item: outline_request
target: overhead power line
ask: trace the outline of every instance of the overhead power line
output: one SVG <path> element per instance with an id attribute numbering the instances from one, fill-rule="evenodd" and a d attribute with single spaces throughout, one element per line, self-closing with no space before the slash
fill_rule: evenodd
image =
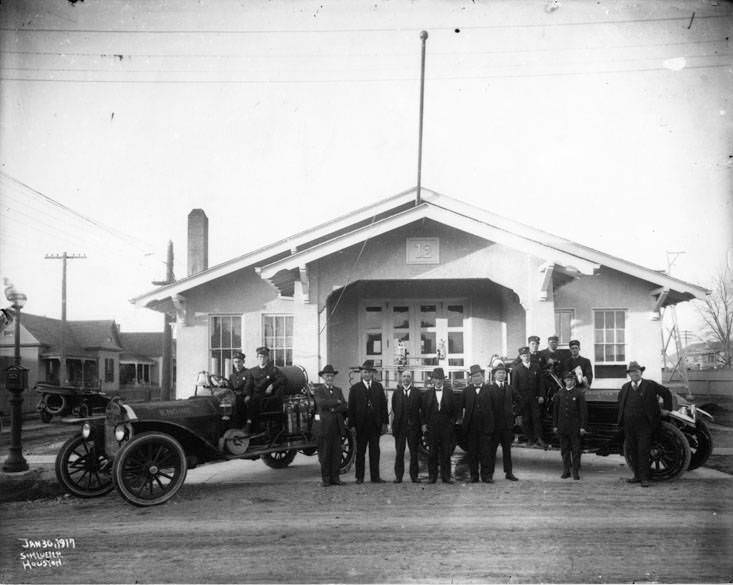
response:
<path id="1" fill-rule="evenodd" d="M 341 34 L 387 32 L 411 33 L 420 31 L 422 27 L 383 27 L 312 29 L 212 29 L 208 30 L 194 29 L 106 29 L 82 28 L 76 29 L 29 27 L 0 27 L 0 31 L 21 33 L 106 34 L 126 34 L 145 35 L 166 34 L 206 35 L 291 34 Z M 668 17 L 568 22 L 520 23 L 510 23 L 479 25 L 464 25 L 429 27 L 433 31 L 478 30 L 536 28 L 549 28 L 583 26 L 594 26 L 670 22 L 689 22 L 689 15 L 679 17 Z M 697 20 L 724 18 L 731 18 L 731 14 L 710 14 L 710 15 L 695 16 Z"/>
<path id="2" fill-rule="evenodd" d="M 415 57 L 409 53 L 384 53 L 375 51 L 356 53 L 352 52 L 328 53 L 313 53 L 303 52 L 286 54 L 282 53 L 261 53 L 255 54 L 229 53 L 132 53 L 122 50 L 114 52 L 37 51 L 25 51 L 3 50 L 0 54 L 7 55 L 81 57 L 90 57 L 115 60 L 121 63 L 126 59 L 148 58 L 173 59 L 241 59 L 245 60 L 256 59 L 302 59 L 325 58 L 380 57 Z M 498 54 L 519 54 L 592 51 L 601 50 L 634 49 L 729 43 L 727 38 L 674 42 L 588 46 L 575 46 L 521 49 L 517 48 L 474 51 L 435 51 L 431 56 L 479 55 Z"/>
<path id="3" fill-rule="evenodd" d="M 270 85 L 293 84 L 370 83 L 416 82 L 418 77 L 412 76 L 401 77 L 367 78 L 297 79 L 168 79 L 119 79 L 41 78 L 2 76 L 0 81 L 52 83 L 159 85 L 199 84 L 204 85 L 250 85 L 261 84 Z M 430 76 L 429 81 L 463 81 L 493 79 L 543 78 L 556 77 L 581 76 L 664 71 L 671 72 L 666 67 L 647 67 L 642 68 L 607 69 L 583 71 L 493 74 L 456 76 Z M 690 70 L 732 67 L 730 63 L 695 65 L 686 66 L 675 74 L 679 74 L 683 71 Z"/>
<path id="4" fill-rule="evenodd" d="M 56 207 L 91 225 L 131 244 L 146 253 L 150 252 L 153 248 L 148 243 L 131 236 L 119 230 L 110 227 L 71 208 L 64 204 L 17 179 L 4 171 L 0 170 L 0 177 L 16 185 L 20 186 L 28 192 Z"/>

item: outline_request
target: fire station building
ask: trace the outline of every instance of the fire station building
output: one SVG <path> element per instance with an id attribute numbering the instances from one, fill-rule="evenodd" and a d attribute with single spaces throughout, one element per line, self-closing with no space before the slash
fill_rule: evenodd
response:
<path id="1" fill-rule="evenodd" d="M 705 289 L 497 215 L 444 195 L 423 189 L 419 205 L 414 188 L 210 268 L 208 264 L 208 221 L 202 209 L 193 210 L 189 216 L 188 276 L 131 300 L 135 305 L 176 315 L 177 398 L 192 395 L 195 376 L 201 369 L 228 375 L 232 351 L 243 351 L 251 368 L 256 347 L 267 344 L 277 365 L 299 364 L 315 382 L 319 369 L 329 362 L 340 372 L 335 382 L 345 388 L 359 376 L 352 370 L 367 359 L 374 359 L 385 387 L 394 388 L 400 368 L 412 371 L 419 385 L 434 367 L 442 366 L 456 386 L 461 384 L 471 363 L 487 366 L 494 356 L 513 358 L 531 333 L 545 340 L 550 334 L 560 335 L 560 347 L 577 338 L 582 342 L 581 353 L 594 364 L 594 388 L 618 388 L 625 380 L 625 366 L 631 358 L 647 366 L 646 376 L 661 379 L 660 308 L 706 295 Z"/>

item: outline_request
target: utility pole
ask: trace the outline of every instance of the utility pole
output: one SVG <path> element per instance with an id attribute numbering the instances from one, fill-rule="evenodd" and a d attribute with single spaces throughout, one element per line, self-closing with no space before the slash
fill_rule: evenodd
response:
<path id="1" fill-rule="evenodd" d="M 171 380 L 172 368 L 172 330 L 171 325 L 175 319 L 166 311 L 163 316 L 162 364 L 160 401 L 171 400 L 172 386 Z M 173 242 L 169 240 L 167 249 L 166 268 L 166 279 L 163 281 L 153 281 L 153 285 L 166 285 L 175 282 L 173 267 L 174 261 Z"/>
<path id="2" fill-rule="evenodd" d="M 66 382 L 66 356 L 65 351 L 66 339 L 65 341 L 67 314 L 67 260 L 80 259 L 85 259 L 88 257 L 84 254 L 69 254 L 65 251 L 60 254 L 46 254 L 45 259 L 62 260 L 62 302 L 61 319 L 60 342 L 59 371 L 59 384 L 63 386 Z"/>
<path id="3" fill-rule="evenodd" d="M 423 30 L 420 34 L 421 42 L 422 40 L 421 59 L 420 101 L 419 108 L 419 132 L 418 155 L 417 181 L 416 206 L 421 204 L 421 180 L 422 158 L 423 126 L 424 100 L 425 57 L 426 49 L 426 41 L 428 37 L 428 32 Z"/>

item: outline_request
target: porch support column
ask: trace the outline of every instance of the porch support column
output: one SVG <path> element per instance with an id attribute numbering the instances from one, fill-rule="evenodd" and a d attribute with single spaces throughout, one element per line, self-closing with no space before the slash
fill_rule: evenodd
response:
<path id="1" fill-rule="evenodd" d="M 328 305 L 327 303 L 318 311 L 318 362 L 317 364 L 319 372 L 328 362 Z"/>
<path id="2" fill-rule="evenodd" d="M 554 294 L 552 284 L 553 263 L 546 263 L 539 265 L 531 261 L 528 272 L 529 288 L 526 307 L 526 334 L 525 339 L 530 335 L 538 335 L 542 340 L 555 333 L 555 317 Z"/>

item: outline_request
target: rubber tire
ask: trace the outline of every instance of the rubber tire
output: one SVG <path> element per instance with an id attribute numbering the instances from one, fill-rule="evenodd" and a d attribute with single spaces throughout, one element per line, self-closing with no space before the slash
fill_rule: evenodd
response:
<path id="1" fill-rule="evenodd" d="M 262 455 L 263 462 L 269 467 L 276 469 L 281 469 L 285 468 L 291 464 L 297 454 L 297 450 L 293 449 L 288 450 L 276 451 Z"/>
<path id="2" fill-rule="evenodd" d="M 132 438 L 116 455 L 113 468 L 113 479 L 118 493 L 129 503 L 143 507 L 163 504 L 176 495 L 185 481 L 188 467 L 185 453 L 183 448 L 177 440 L 168 434 L 157 432 L 145 432 Z M 142 497 L 142 489 L 135 493 L 125 473 L 134 463 L 129 462 L 132 456 L 147 458 L 143 450 L 147 450 L 147 457 L 158 457 L 159 449 L 153 455 L 153 447 L 157 445 L 167 450 L 167 456 L 171 458 L 171 465 L 174 469 L 173 475 L 160 494 L 153 497 Z M 138 469 L 136 479 L 140 479 L 144 472 L 146 477 L 143 487 L 149 485 L 153 487 L 154 478 L 160 488 L 160 471 L 151 479 L 149 470 Z"/>
<path id="3" fill-rule="evenodd" d="M 55 472 L 58 482 L 73 495 L 84 498 L 90 498 L 102 496 L 110 492 L 114 487 L 111 472 L 111 462 L 104 453 L 98 453 L 94 448 L 94 441 L 85 439 L 79 434 L 70 438 L 63 444 L 58 453 L 55 462 Z M 89 480 L 85 488 L 80 482 L 89 472 L 89 479 L 96 475 L 97 480 L 93 488 Z M 70 471 L 70 467 L 76 463 L 80 464 L 74 471 Z M 75 478 L 76 471 L 84 469 L 82 475 Z M 106 468 L 102 477 L 99 472 Z M 76 458 L 71 460 L 75 454 Z"/>
<path id="4" fill-rule="evenodd" d="M 62 415 L 67 410 L 68 404 L 67 397 L 59 394 L 45 394 L 43 397 L 45 405 L 45 410 L 52 415 Z"/>
<path id="5" fill-rule="evenodd" d="M 688 470 L 690 471 L 699 468 L 705 464 L 713 451 L 713 439 L 709 428 L 703 420 L 696 421 L 696 432 L 685 433 L 688 439 L 691 451 L 691 458 Z"/>
<path id="6" fill-rule="evenodd" d="M 339 474 L 345 474 L 349 472 L 355 459 L 356 453 L 356 431 L 348 428 L 341 438 L 341 455 L 339 467 Z"/>
<path id="7" fill-rule="evenodd" d="M 649 476 L 652 481 L 661 481 L 677 479 L 688 469 L 691 457 L 691 451 L 686 437 L 683 432 L 670 422 L 662 421 L 658 430 L 652 437 L 650 455 L 650 472 Z M 631 468 L 630 459 L 624 442 L 624 454 L 627 465 Z M 665 459 L 672 464 L 665 463 Z"/>

